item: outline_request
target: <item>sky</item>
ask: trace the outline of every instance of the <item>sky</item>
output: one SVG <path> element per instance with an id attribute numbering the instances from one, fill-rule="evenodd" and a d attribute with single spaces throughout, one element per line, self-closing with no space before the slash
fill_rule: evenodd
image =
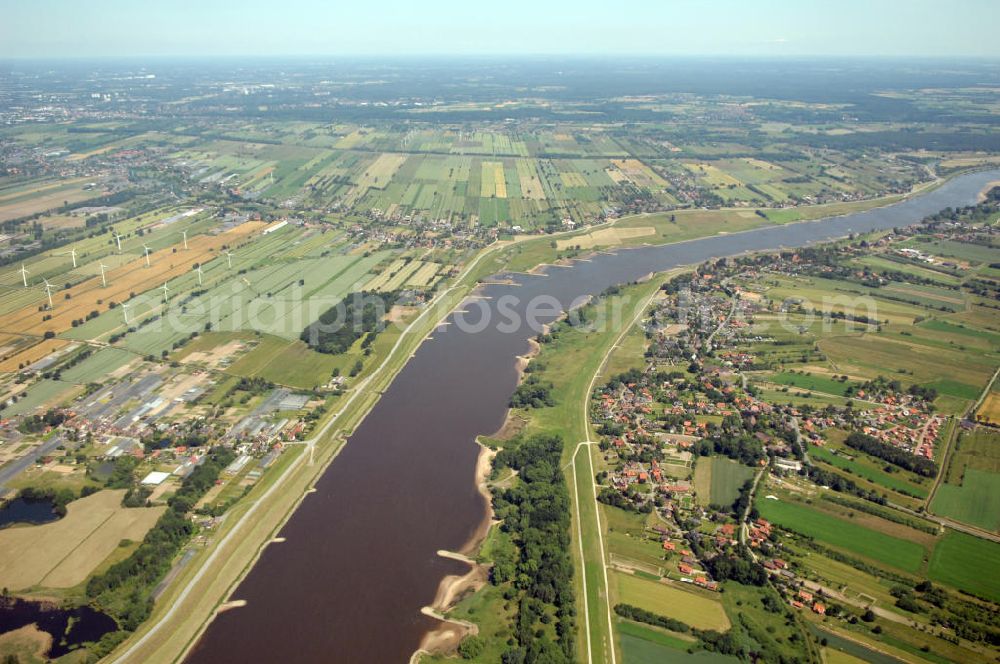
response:
<path id="1" fill-rule="evenodd" d="M 550 54 L 780 56 L 907 56 L 1000 58 L 1000 0 L 601 0 L 461 0 L 239 0 L 0 0 L 0 58 L 21 57 L 323 55 L 391 56 L 426 55 L 545 55 Z"/>

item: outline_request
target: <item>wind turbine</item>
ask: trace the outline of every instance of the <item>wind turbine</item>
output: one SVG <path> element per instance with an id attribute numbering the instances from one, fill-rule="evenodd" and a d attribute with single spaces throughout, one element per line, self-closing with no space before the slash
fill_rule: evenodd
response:
<path id="1" fill-rule="evenodd" d="M 128 309 L 131 305 L 127 303 L 123 303 L 121 304 L 123 311 L 125 325 L 129 325 L 128 313 Z"/>
<path id="2" fill-rule="evenodd" d="M 151 251 L 147 245 L 143 244 L 143 247 L 145 252 L 145 256 L 146 264 L 147 268 L 151 267 L 150 258 L 149 260 L 150 251 Z"/>
<path id="3" fill-rule="evenodd" d="M 202 268 L 200 264 L 198 264 L 197 268 L 196 266 L 196 271 L 198 275 L 198 280 L 199 286 L 202 286 Z"/>
<path id="4" fill-rule="evenodd" d="M 161 288 L 163 292 L 164 298 L 164 304 L 168 303 L 168 297 L 167 292 L 168 294 L 169 289 L 167 286 L 166 281 Z"/>
<path id="5" fill-rule="evenodd" d="M 188 251 L 187 235 L 186 230 L 183 230 L 182 233 L 183 237 L 184 249 Z"/>
<path id="6" fill-rule="evenodd" d="M 72 258 L 73 266 L 74 270 L 77 267 L 76 252 L 75 248 L 72 248 L 69 252 Z"/>
<path id="7" fill-rule="evenodd" d="M 115 232 L 114 234 L 117 243 L 118 253 L 122 253 L 121 238 L 122 237 L 119 233 Z"/>
<path id="8" fill-rule="evenodd" d="M 21 273 L 25 289 L 28 287 L 27 276 L 29 273 L 22 262 L 22 266 L 19 272 Z"/>
<path id="9" fill-rule="evenodd" d="M 233 255 L 228 249 L 225 253 L 227 260 L 228 267 L 230 270 L 232 266 L 231 262 L 232 256 Z"/>
<path id="10" fill-rule="evenodd" d="M 54 308 L 51 292 L 52 287 L 48 281 L 43 278 L 44 284 L 44 288 L 46 292 L 48 298 L 49 308 L 50 310 Z"/>
<path id="11" fill-rule="evenodd" d="M 105 272 L 107 266 L 105 266 L 102 261 L 100 264 L 101 274 L 103 287 L 107 287 Z"/>

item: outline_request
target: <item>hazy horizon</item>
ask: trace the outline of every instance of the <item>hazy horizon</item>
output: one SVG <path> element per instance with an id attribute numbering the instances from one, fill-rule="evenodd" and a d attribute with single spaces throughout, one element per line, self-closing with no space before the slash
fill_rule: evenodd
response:
<path id="1" fill-rule="evenodd" d="M 707 12 L 703 4 L 692 0 L 668 2 L 625 0 L 616 4 L 559 0 L 545 4 L 512 0 L 498 10 L 485 5 L 447 1 L 425 4 L 388 0 L 376 4 L 360 3 L 338 6 L 315 0 L 290 0 L 279 5 L 255 0 L 238 3 L 154 0 L 142 3 L 112 0 L 95 5 L 62 0 L 40 0 L 30 3 L 0 0 L 0 58 L 61 59 L 159 57 L 457 57 L 565 56 L 681 57 L 813 57 L 1000 58 L 1000 42 L 993 33 L 1000 20 L 1000 5 L 992 0 L 958 0 L 948 4 L 932 0 L 847 0 L 800 3 L 793 0 L 766 0 L 754 3 L 720 0 Z"/>

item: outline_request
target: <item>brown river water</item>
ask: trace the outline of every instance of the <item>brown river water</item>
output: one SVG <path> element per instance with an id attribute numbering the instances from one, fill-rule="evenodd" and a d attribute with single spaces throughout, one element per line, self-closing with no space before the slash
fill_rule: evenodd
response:
<path id="1" fill-rule="evenodd" d="M 437 621 L 419 612 L 432 602 L 443 576 L 464 573 L 468 566 L 436 555 L 439 550 L 461 551 L 483 524 L 488 508 L 473 479 L 479 450 L 475 436 L 495 432 L 502 426 L 517 378 L 515 357 L 526 353 L 537 328 L 503 325 L 509 318 L 495 316 L 497 298 L 514 295 L 520 302 L 511 311 L 523 315 L 527 300 L 548 295 L 564 307 L 606 288 L 674 267 L 746 252 L 798 246 L 870 230 L 910 224 L 946 207 L 973 204 L 984 185 L 1000 178 L 1000 169 L 961 176 L 933 191 L 884 208 L 831 219 L 759 229 L 659 247 L 643 247 L 596 255 L 567 267 L 549 267 L 540 275 L 506 275 L 516 283 L 481 286 L 482 304 L 493 316 L 479 332 L 464 331 L 454 324 L 442 325 L 422 344 L 317 483 L 278 534 L 287 541 L 269 545 L 231 597 L 248 603 L 217 616 L 186 660 L 196 664 L 239 662 L 398 663 L 407 661 Z M 479 321 L 481 308 L 466 303 L 466 322 Z M 542 324 L 556 317 L 551 313 L 538 319 Z"/>

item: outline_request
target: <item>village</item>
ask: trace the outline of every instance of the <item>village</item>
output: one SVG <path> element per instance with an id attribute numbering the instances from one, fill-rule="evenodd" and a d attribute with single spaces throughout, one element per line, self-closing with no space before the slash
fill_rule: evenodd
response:
<path id="1" fill-rule="evenodd" d="M 233 482 L 243 489 L 254 484 L 277 459 L 287 444 L 302 440 L 314 421 L 305 414 L 323 409 L 323 399 L 276 386 L 246 381 L 220 391 L 220 376 L 201 367 L 174 368 L 169 365 L 137 361 L 113 373 L 106 382 L 62 408 L 51 409 L 43 416 L 17 416 L 0 419 L 0 429 L 18 451 L 4 467 L 0 483 L 6 493 L 14 493 L 21 483 L 57 486 L 96 481 L 143 487 L 149 503 L 163 502 L 205 459 L 211 447 L 222 445 L 232 450 L 237 457 L 224 471 L 219 486 Z M 12 444 L 2 446 L 6 455 L 13 454 Z M 9 484 L 16 477 L 19 483 Z"/>
<path id="2" fill-rule="evenodd" d="M 809 450 L 826 447 L 829 435 L 840 441 L 851 431 L 933 463 L 947 417 L 933 412 L 933 391 L 905 390 L 897 382 L 880 379 L 850 386 L 848 406 L 815 408 L 762 397 L 762 365 L 757 350 L 775 346 L 772 336 L 758 328 L 758 318 L 775 314 L 775 304 L 741 284 L 766 280 L 767 275 L 834 271 L 838 268 L 794 254 L 776 258 L 765 267 L 722 262 L 668 282 L 644 325 L 647 347 L 645 368 L 614 376 L 592 394 L 591 414 L 607 469 L 597 475 L 601 485 L 598 500 L 611 507 L 651 515 L 645 537 L 660 542 L 660 570 L 665 578 L 715 591 L 725 579 L 712 576 L 714 562 L 746 551 L 763 566 L 792 607 L 824 616 L 835 606 L 821 589 L 805 585 L 784 557 L 771 523 L 753 510 L 752 477 L 793 478 L 792 485 L 809 487 L 836 479 L 837 490 L 847 489 L 873 500 L 877 497 L 811 466 Z M 718 504 L 714 484 L 709 487 L 698 481 L 699 465 L 715 467 L 720 456 L 746 470 L 735 473 L 733 483 L 734 504 Z M 830 452 L 850 461 L 855 451 L 837 446 Z M 629 570 L 629 562 L 618 560 L 616 567 Z"/>

